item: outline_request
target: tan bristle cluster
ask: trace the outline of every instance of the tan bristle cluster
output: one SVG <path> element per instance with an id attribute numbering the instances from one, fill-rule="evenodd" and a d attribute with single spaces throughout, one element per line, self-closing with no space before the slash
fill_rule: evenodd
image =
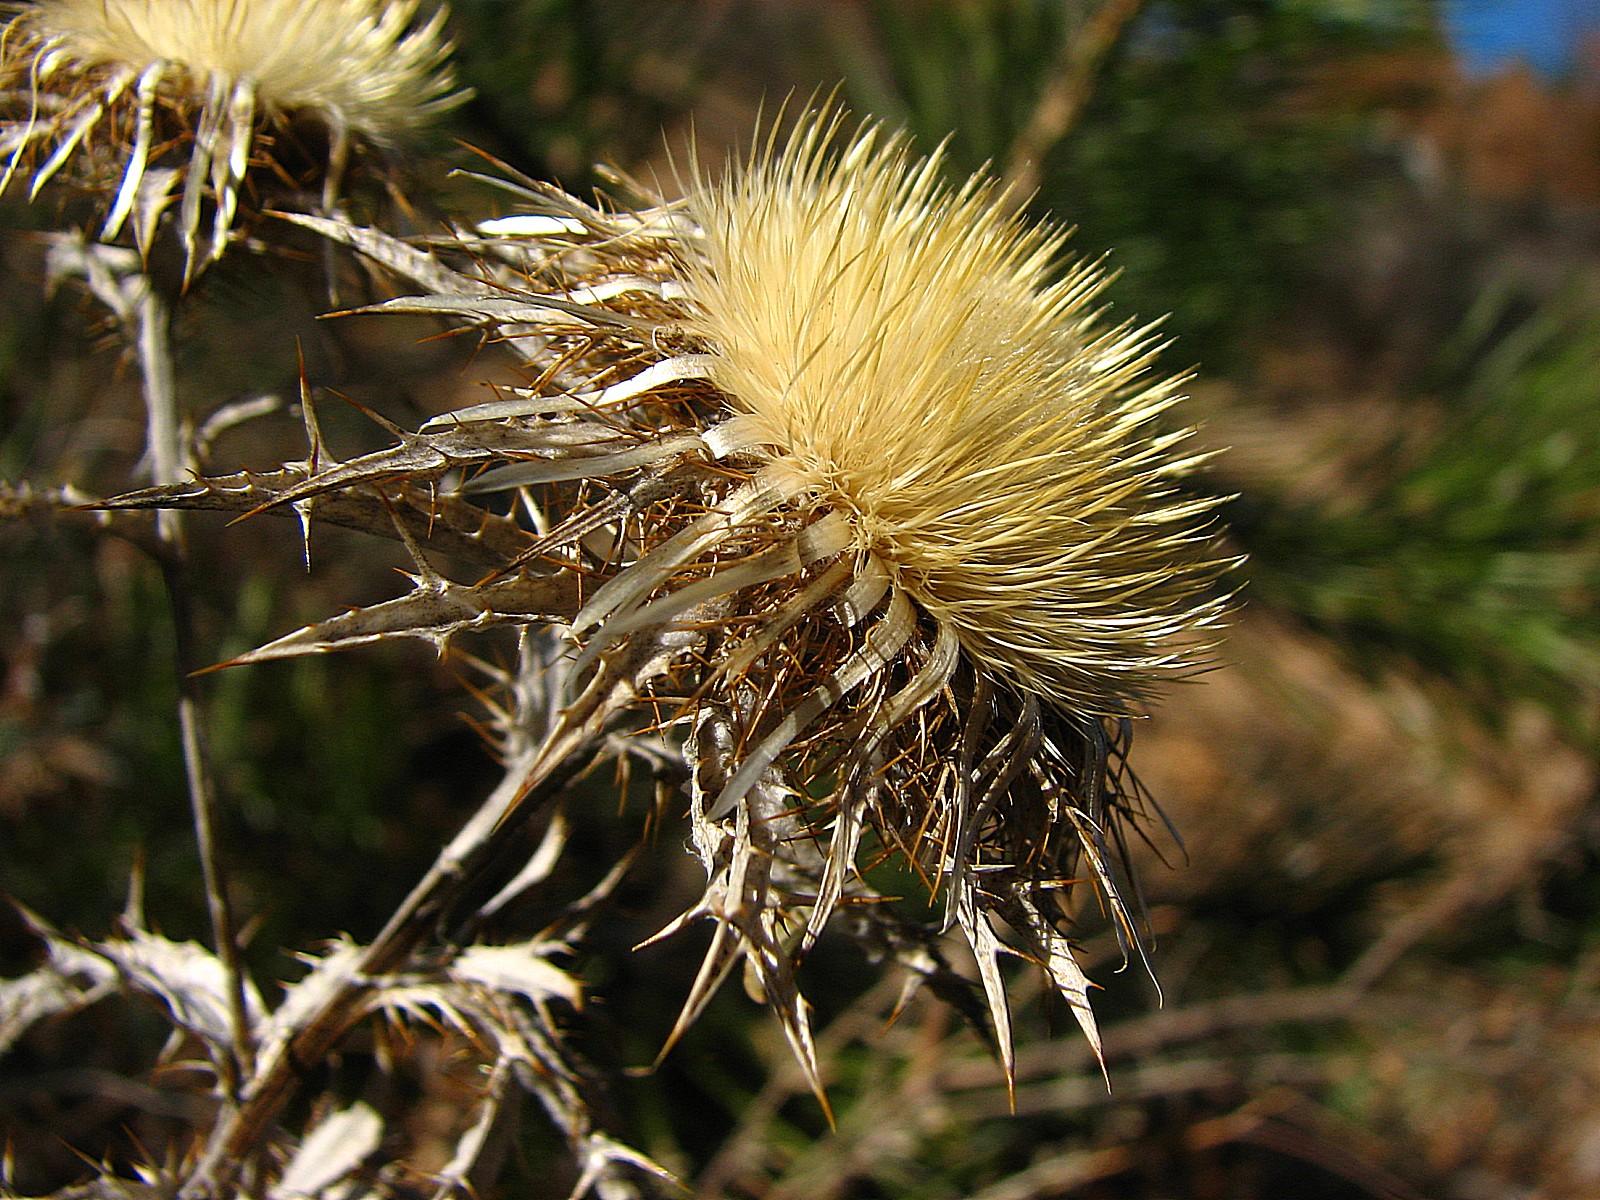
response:
<path id="1" fill-rule="evenodd" d="M 826 154 L 827 127 L 813 123 L 783 154 L 771 154 L 720 183 L 699 183 L 688 204 L 703 233 L 687 261 L 692 330 L 717 350 L 712 378 L 770 447 L 818 495 L 848 515 L 859 548 L 872 554 L 931 616 L 954 627 L 966 651 L 1033 692 L 1087 713 L 1114 714 L 1196 661 L 1195 629 L 1208 624 L 1204 591 L 1214 571 L 1187 549 L 1203 506 L 1173 494 L 1169 482 L 1188 467 L 1152 423 L 1175 400 L 1173 383 L 1140 381 L 1153 352 L 1147 329 L 1097 330 L 1091 303 L 1103 280 L 1092 268 L 1077 266 L 1052 283 L 1062 237 L 1009 219 L 981 180 L 954 191 L 942 184 L 938 156 L 913 165 L 898 142 L 868 131 L 837 157 Z"/>
<path id="2" fill-rule="evenodd" d="M 148 252 L 158 220 L 174 193 L 181 193 L 180 222 L 188 271 L 221 254 L 231 231 L 243 178 L 251 167 L 256 134 L 264 125 L 303 121 L 319 125 L 329 146 L 323 189 L 333 199 L 351 144 L 394 145 L 461 97 L 453 91 L 442 8 L 418 23 L 417 0 L 39 0 L 19 7 L 0 40 L 0 82 L 31 97 L 27 110 L 10 114 L 0 129 L 0 152 L 8 157 L 5 180 L 30 165 L 35 192 L 78 157 L 116 163 L 116 174 L 88 184 L 105 188 L 108 214 L 102 238 L 116 238 L 131 217 L 140 248 Z M 200 247 L 200 209 L 203 197 L 215 206 L 208 246 Z M 175 137 L 189 149 L 175 165 L 165 162 L 167 142 Z"/>
<path id="3" fill-rule="evenodd" d="M 17 28 L 51 47 L 47 70 L 84 71 L 95 67 L 145 69 L 158 62 L 170 64 L 179 85 L 201 93 L 215 81 L 250 81 L 260 103 L 272 113 L 319 112 L 374 140 L 390 141 L 419 125 L 449 102 L 452 82 L 444 68 L 447 47 L 441 38 L 443 9 L 413 28 L 417 0 L 315 0 L 41 0 L 21 15 Z"/>

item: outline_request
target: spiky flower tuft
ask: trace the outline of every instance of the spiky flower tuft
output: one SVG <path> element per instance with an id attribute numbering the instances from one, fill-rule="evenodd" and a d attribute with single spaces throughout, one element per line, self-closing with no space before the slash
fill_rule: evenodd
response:
<path id="1" fill-rule="evenodd" d="M 1172 382 L 1140 383 L 1152 351 L 1148 330 L 1096 330 L 1091 302 L 1103 277 L 1082 265 L 1051 281 L 1063 237 L 1009 220 L 980 179 L 953 193 L 941 184 L 937 158 L 913 165 L 898 142 L 864 135 L 836 161 L 823 154 L 825 127 L 813 124 L 793 146 L 716 185 L 695 187 L 688 207 L 703 232 L 699 253 L 686 258 L 685 283 L 695 303 L 686 326 L 717 353 L 711 377 L 768 457 L 805 489 L 848 517 L 854 550 L 872 557 L 933 621 L 954 631 L 969 656 L 1018 686 L 1082 713 L 1119 714 L 1157 682 L 1194 665 L 1195 606 L 1207 571 L 1184 553 L 1203 505 L 1176 498 L 1170 482 L 1189 465 L 1169 452 L 1180 437 L 1145 436 L 1152 420 L 1175 400 Z"/>
<path id="2" fill-rule="evenodd" d="M 1147 331 L 1100 328 L 1093 305 L 1102 277 L 1090 266 L 1051 275 L 1063 238 L 1005 216 L 981 178 L 951 189 L 937 155 L 921 161 L 872 125 L 845 139 L 836 117 L 811 116 L 789 144 L 719 178 L 696 175 L 682 204 L 606 212 L 539 184 L 520 189 L 533 210 L 484 225 L 470 275 L 370 230 L 306 219 L 416 279 L 430 294 L 384 302 L 379 310 L 445 314 L 499 331 L 525 361 L 528 385 L 436 419 L 392 448 L 279 485 L 219 480 L 156 500 L 347 513 L 376 486 L 419 562 L 413 594 L 290 634 L 245 659 L 318 652 L 408 634 L 436 642 L 493 624 L 557 622 L 573 642 L 572 692 L 551 746 L 567 747 L 635 712 L 659 728 L 686 728 L 693 847 L 709 875 L 705 896 L 669 928 L 709 919 L 716 933 L 677 1028 L 691 1021 L 738 962 L 771 1005 L 820 1093 L 798 962 L 834 917 L 924 973 L 944 972 L 937 935 L 959 927 L 975 957 L 997 1044 L 1009 1069 L 1009 1019 L 1000 959 L 1017 953 L 1044 968 L 1094 1042 L 1088 987 L 1065 932 L 1073 879 L 1093 878 L 1130 949 L 1138 940 L 1119 886 L 1120 818 L 1141 799 L 1124 763 L 1133 714 L 1160 683 L 1200 667 L 1225 606 L 1208 504 L 1179 487 L 1195 461 L 1160 417 L 1176 400 L 1172 382 L 1145 378 L 1153 350 Z M 496 566 L 487 580 L 453 583 L 427 560 L 423 539 L 469 530 L 473 557 Z M 881 902 L 884 888 L 924 887 L 944 904 L 944 921 L 921 928 Z M 519 534 L 477 497 L 509 491 L 528 520 Z M 884 880 L 873 868 L 896 861 L 909 869 Z"/>
<path id="3" fill-rule="evenodd" d="M 447 61 L 450 47 L 442 36 L 444 9 L 418 23 L 415 0 L 36 0 L 18 8 L 0 39 L 0 87 L 24 102 L 0 128 L 0 152 L 9 157 L 3 183 L 30 164 L 34 193 L 68 164 L 77 163 L 91 188 L 104 188 L 110 198 L 103 238 L 115 238 L 132 218 L 139 246 L 147 253 L 163 209 L 181 192 L 180 222 L 187 272 L 220 255 L 231 231 L 246 173 L 260 161 L 259 131 L 311 124 L 326 145 L 320 180 L 325 202 L 335 200 L 352 143 L 390 148 L 459 99 Z M 215 207 L 208 244 L 200 248 L 200 209 L 206 188 Z M 187 159 L 168 162 L 172 145 L 187 147 Z"/>

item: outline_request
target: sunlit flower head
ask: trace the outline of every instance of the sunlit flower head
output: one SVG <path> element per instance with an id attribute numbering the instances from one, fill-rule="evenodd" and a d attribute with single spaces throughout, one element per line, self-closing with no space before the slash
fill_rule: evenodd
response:
<path id="1" fill-rule="evenodd" d="M 312 131 L 320 178 L 294 182 L 321 191 L 326 204 L 336 199 L 348 157 L 354 147 L 391 148 L 461 97 L 453 91 L 442 8 L 418 22 L 416 0 L 39 0 L 16 8 L 0 42 L 0 85 L 14 99 L 0 129 L 0 153 L 7 159 L 4 181 L 30 170 L 34 193 L 70 164 L 80 185 L 107 194 L 104 239 L 116 238 L 131 219 L 141 248 L 148 251 L 161 215 L 176 197 L 187 272 L 222 253 L 231 232 L 247 174 L 254 173 L 268 190 L 286 190 L 267 162 L 283 157 L 263 148 L 264 129 L 284 138 Z M 210 230 L 202 247 L 201 207 L 211 204 Z"/>
<path id="2" fill-rule="evenodd" d="M 411 634 L 437 642 L 493 624 L 556 622 L 573 644 L 569 732 L 631 710 L 659 728 L 685 730 L 693 845 L 709 876 L 705 896 L 671 928 L 705 918 L 716 932 L 678 1027 L 683 1029 L 741 960 L 816 1083 L 809 1017 L 795 967 L 834 919 L 890 949 L 918 942 L 922 972 L 944 971 L 936 934 L 958 926 L 976 958 L 998 1045 L 1009 1056 L 1009 1019 L 999 961 L 1017 953 L 1045 969 L 1093 1040 L 1087 983 L 1063 931 L 1075 878 L 1092 879 L 1131 949 L 1136 921 L 1121 898 L 1119 818 L 1140 800 L 1124 764 L 1132 718 L 1161 684 L 1201 668 L 1225 606 L 1209 502 L 1182 485 L 1196 461 L 1165 417 L 1177 398 L 1171 381 L 1148 377 L 1154 350 L 1147 331 L 1099 324 L 1096 269 L 1057 266 L 1062 237 L 1006 216 L 988 182 L 944 183 L 939 156 L 921 160 L 873 125 L 845 138 L 835 117 L 812 116 L 787 143 L 719 176 L 694 171 L 683 203 L 607 212 L 537 184 L 522 190 L 531 211 L 484 224 L 471 274 L 456 274 L 412 247 L 331 221 L 308 221 L 419 280 L 430 292 L 377 308 L 446 315 L 497 331 L 524 362 L 528 384 L 436 419 L 394 447 L 243 502 L 292 504 L 315 515 L 318 497 L 383 488 L 393 511 L 427 513 L 414 540 L 447 526 L 468 531 L 468 552 L 494 572 L 455 584 L 424 563 L 414 595 L 331 619 L 244 657 L 280 657 Z M 895 916 L 883 896 L 910 889 L 937 900 L 945 919 L 935 930 Z"/>
<path id="3" fill-rule="evenodd" d="M 1000 679 L 1085 715 L 1117 715 L 1161 680 L 1194 666 L 1198 571 L 1181 560 L 1204 505 L 1178 498 L 1170 482 L 1189 465 L 1171 452 L 1184 435 L 1160 436 L 1151 421 L 1174 401 L 1173 383 L 1140 380 L 1153 351 L 1148 330 L 1097 328 L 1092 302 L 1103 281 L 1093 268 L 1077 267 L 1052 280 L 1063 237 L 1009 220 L 980 179 L 954 191 L 941 184 L 938 159 L 912 163 L 898 143 L 866 133 L 835 160 L 823 154 L 825 127 L 812 124 L 788 150 L 692 192 L 687 208 L 703 233 L 684 263 L 688 331 L 715 351 L 711 376 L 750 439 L 800 494 L 821 500 L 849 522 L 852 551 L 871 559 L 934 623 L 953 632 L 966 655 Z"/>

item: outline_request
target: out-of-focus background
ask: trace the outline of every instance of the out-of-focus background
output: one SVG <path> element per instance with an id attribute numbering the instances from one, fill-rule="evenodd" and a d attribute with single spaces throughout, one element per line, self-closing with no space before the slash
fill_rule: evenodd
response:
<path id="1" fill-rule="evenodd" d="M 707 1197 L 1028 1200 L 1035 1198 L 1585 1200 L 1600 1195 L 1600 592 L 1600 7 L 1574 0 L 455 0 L 460 74 L 477 92 L 416 171 L 413 195 L 484 215 L 505 202 L 440 165 L 494 171 L 452 136 L 528 174 L 587 192 L 602 161 L 669 192 L 693 138 L 705 163 L 745 149 L 765 114 L 822 95 L 944 146 L 954 178 L 986 165 L 1029 197 L 1028 212 L 1075 228 L 1074 253 L 1108 260 L 1110 320 L 1165 318 L 1165 369 L 1194 371 L 1185 416 L 1217 458 L 1200 486 L 1216 494 L 1241 555 L 1239 610 L 1216 671 L 1173 691 L 1136 733 L 1133 763 L 1182 841 L 1154 822 L 1139 853 L 1157 990 L 1087 911 L 1082 943 L 1106 1037 L 1108 1089 L 1061 1005 L 1018 963 L 1020 1061 L 1014 1099 L 980 1039 L 946 1007 L 919 998 L 894 1020 L 897 991 L 855 947 L 824 941 L 808 966 L 838 1124 L 823 1119 L 765 1010 L 730 987 L 658 1070 L 648 1071 L 699 963 L 694 941 L 630 951 L 699 892 L 670 819 L 578 961 L 594 997 L 573 1033 L 610 1085 L 614 1127 Z M 204 937 L 156 572 L 137 551 L 81 522 L 32 518 L 17 507 L 0 528 L 0 891 L 69 929 L 104 932 L 138 868 L 149 918 L 172 937 Z M 286 971 L 284 952 L 347 931 L 368 938 L 494 779 L 458 664 L 390 648 L 218 674 L 210 714 L 238 905 L 264 976 Z M 178 332 L 183 400 L 197 418 L 250 394 L 295 396 L 296 370 L 403 425 L 477 397 L 470 345 L 318 314 L 331 304 L 246 254 L 232 254 L 191 305 Z M 51 214 L 8 198 L 0 282 L 0 479 L 107 494 L 137 486 L 142 429 L 135 374 L 80 294 L 45 295 L 37 240 Z M 26 1192 L 64 1186 L 86 1156 L 115 1160 L 182 1112 L 181 1094 L 108 1082 L 148 1067 L 157 1051 L 90 1011 L 13 1049 L 0 1076 L 0 1117 Z M 196 522 L 201 634 L 217 661 L 348 605 L 392 595 L 399 550 L 319 530 L 309 574 L 288 521 Z M 215 433 L 218 468 L 269 465 L 303 453 L 288 412 Z M 640 825 L 599 784 L 575 844 L 598 872 L 624 851 Z M 417 1077 L 413 1146 L 453 1144 L 451 1063 Z M 550 1134 L 528 1120 L 514 1194 L 561 1197 L 571 1187 Z M 352 454 L 385 439 L 355 408 L 328 404 L 323 418 L 335 449 Z M 35 950 L 16 915 L 0 913 L 0 973 L 24 970 Z M 414 227 L 439 228 L 423 202 Z"/>

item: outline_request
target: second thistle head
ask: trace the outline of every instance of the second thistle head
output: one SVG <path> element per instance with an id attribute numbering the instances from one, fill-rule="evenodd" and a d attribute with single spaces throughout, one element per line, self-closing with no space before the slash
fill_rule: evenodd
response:
<path id="1" fill-rule="evenodd" d="M 249 176 L 267 193 L 283 191 L 287 154 L 264 149 L 263 131 L 285 138 L 311 133 L 319 160 L 310 177 L 295 178 L 293 187 L 321 190 L 324 207 L 335 203 L 349 158 L 356 148 L 387 149 L 406 139 L 436 113 L 457 101 L 442 31 L 444 9 L 419 22 L 417 0 L 36 0 L 18 6 L 0 38 L 0 88 L 24 100 L 0 121 L 1 188 L 20 172 L 30 172 L 34 193 L 66 169 L 81 188 L 104 194 L 103 240 L 115 239 L 131 221 L 138 246 L 147 252 L 163 213 L 176 198 L 186 275 L 223 253 Z M 201 228 L 204 205 L 210 206 L 209 230 Z"/>

